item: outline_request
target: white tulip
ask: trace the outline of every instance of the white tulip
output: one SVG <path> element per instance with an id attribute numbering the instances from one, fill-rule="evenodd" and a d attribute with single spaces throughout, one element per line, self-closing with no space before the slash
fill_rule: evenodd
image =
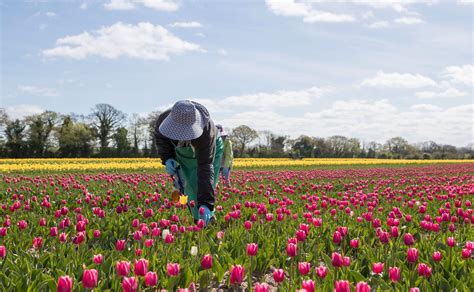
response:
<path id="1" fill-rule="evenodd" d="M 170 234 L 170 230 L 168 229 L 164 229 L 162 232 L 162 236 L 163 240 L 165 240 L 167 235 Z"/>
<path id="2" fill-rule="evenodd" d="M 197 246 L 192 246 L 190 252 L 191 255 L 193 256 L 197 256 L 198 250 Z"/>

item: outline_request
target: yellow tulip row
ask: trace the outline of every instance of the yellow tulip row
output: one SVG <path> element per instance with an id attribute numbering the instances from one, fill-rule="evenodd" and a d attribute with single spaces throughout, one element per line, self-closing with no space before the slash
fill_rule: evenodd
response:
<path id="1" fill-rule="evenodd" d="M 155 169 L 162 169 L 163 167 L 160 159 L 152 158 L 114 158 L 94 159 L 76 158 L 74 159 L 0 159 L 0 173 L 16 173 L 38 171 L 54 172 L 69 171 L 135 171 Z M 385 165 L 408 164 L 412 165 L 421 164 L 446 163 L 474 163 L 474 160 L 402 160 L 380 159 L 339 158 L 308 158 L 300 160 L 293 160 L 286 158 L 238 158 L 234 160 L 234 167 L 239 168 L 305 167 L 318 166 L 368 165 Z"/>

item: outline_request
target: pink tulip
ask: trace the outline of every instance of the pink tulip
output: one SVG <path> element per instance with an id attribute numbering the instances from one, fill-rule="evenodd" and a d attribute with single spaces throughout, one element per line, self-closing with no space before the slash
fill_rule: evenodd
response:
<path id="1" fill-rule="evenodd" d="M 6 247 L 2 245 L 0 245 L 0 258 L 5 258 L 6 256 Z"/>
<path id="2" fill-rule="evenodd" d="M 406 233 L 404 236 L 404 241 L 405 245 L 410 246 L 414 244 L 414 239 L 413 235 L 409 234 L 411 233 Z"/>
<path id="3" fill-rule="evenodd" d="M 336 252 L 333 252 L 332 254 L 331 261 L 332 265 L 337 268 L 339 268 L 343 266 L 343 259 L 342 255 Z"/>
<path id="4" fill-rule="evenodd" d="M 285 273 L 283 269 L 275 269 L 273 273 L 273 276 L 274 280 L 276 283 L 280 283 L 284 281 L 284 279 Z"/>
<path id="5" fill-rule="evenodd" d="M 435 251 L 433 254 L 433 260 L 437 262 L 441 261 L 442 257 L 442 255 L 440 251 Z"/>
<path id="6" fill-rule="evenodd" d="M 356 285 L 356 292 L 370 292 L 370 286 L 365 282 L 358 282 Z"/>
<path id="7" fill-rule="evenodd" d="M 345 280 L 340 280 L 335 282 L 335 287 L 334 292 L 350 292 L 350 285 L 349 281 Z"/>
<path id="8" fill-rule="evenodd" d="M 455 239 L 452 237 L 448 237 L 447 240 L 447 245 L 450 247 L 454 247 L 455 245 Z"/>
<path id="9" fill-rule="evenodd" d="M 99 238 L 101 234 L 100 230 L 94 230 L 93 234 L 94 238 Z"/>
<path id="10" fill-rule="evenodd" d="M 20 230 L 23 230 L 27 228 L 27 222 L 24 220 L 22 220 L 18 222 L 18 226 Z"/>
<path id="11" fill-rule="evenodd" d="M 88 289 L 92 289 L 96 287 L 98 283 L 98 274 L 97 270 L 93 269 L 89 269 L 91 270 L 84 270 L 82 280 L 82 284 L 84 288 Z"/>
<path id="12" fill-rule="evenodd" d="M 232 285 L 240 284 L 243 281 L 244 277 L 244 268 L 240 265 L 234 265 L 236 266 L 232 266 L 231 269 L 230 273 L 231 273 L 230 277 L 230 281 Z"/>
<path id="13" fill-rule="evenodd" d="M 167 273 L 169 277 L 173 277 L 178 276 L 178 275 L 180 271 L 180 265 L 177 263 L 171 263 L 167 264 Z"/>
<path id="14" fill-rule="evenodd" d="M 139 261 L 135 260 L 134 268 L 134 272 L 136 276 L 145 276 L 145 275 L 148 271 L 148 260 L 144 259 L 140 259 L 138 260 Z"/>
<path id="15" fill-rule="evenodd" d="M 41 237 L 35 237 L 33 240 L 33 247 L 36 249 L 38 249 L 42 247 L 43 242 Z"/>
<path id="16" fill-rule="evenodd" d="M 57 292 L 71 292 L 72 290 L 73 285 L 73 281 L 71 277 L 67 275 L 66 276 L 62 276 L 58 278 L 57 287 Z"/>
<path id="17" fill-rule="evenodd" d="M 104 258 L 102 254 L 96 254 L 98 255 L 94 255 L 93 258 L 93 262 L 98 265 L 102 264 Z"/>
<path id="18" fill-rule="evenodd" d="M 353 239 L 350 241 L 350 245 L 353 249 L 357 249 L 359 246 L 359 240 L 357 239 Z"/>
<path id="19" fill-rule="evenodd" d="M 295 257 L 297 254 L 297 245 L 293 243 L 289 243 L 287 246 L 287 255 L 290 257 Z"/>
<path id="20" fill-rule="evenodd" d="M 67 234 L 63 232 L 63 233 L 60 234 L 59 239 L 61 243 L 63 243 L 67 241 Z"/>
<path id="21" fill-rule="evenodd" d="M 315 290 L 315 282 L 313 280 L 309 279 L 310 280 L 303 280 L 302 285 L 303 290 L 305 290 L 307 292 L 314 292 Z"/>
<path id="22" fill-rule="evenodd" d="M 248 244 L 247 245 L 247 254 L 250 256 L 255 256 L 257 254 L 258 248 L 258 244 L 254 243 L 250 243 Z"/>
<path id="23" fill-rule="evenodd" d="M 124 292 L 133 292 L 137 291 L 138 287 L 138 282 L 136 277 L 124 277 L 122 281 L 122 287 Z"/>
<path id="24" fill-rule="evenodd" d="M 51 227 L 50 230 L 50 236 L 52 237 L 56 237 L 58 234 L 58 228 L 56 227 Z"/>
<path id="25" fill-rule="evenodd" d="M 418 266 L 418 272 L 419 276 L 428 277 L 430 277 L 432 273 L 432 269 L 427 265 L 423 263 L 420 263 Z"/>
<path id="26" fill-rule="evenodd" d="M 244 224 L 244 226 L 246 230 L 250 230 L 252 226 L 252 222 L 248 221 L 245 221 Z"/>
<path id="27" fill-rule="evenodd" d="M 389 276 L 390 280 L 394 283 L 398 282 L 400 279 L 400 268 L 396 267 L 390 267 L 389 270 Z"/>
<path id="28" fill-rule="evenodd" d="M 324 279 L 326 277 L 328 270 L 327 266 L 321 265 L 320 266 L 316 268 L 316 272 L 319 278 Z"/>
<path id="29" fill-rule="evenodd" d="M 376 274 L 380 274 L 382 273 L 384 268 L 384 264 L 380 262 L 376 263 L 373 263 L 372 268 L 373 273 Z"/>
<path id="30" fill-rule="evenodd" d="M 152 287 L 157 285 L 158 280 L 158 276 L 156 272 L 147 272 L 145 276 L 145 285 L 148 287 Z"/>
<path id="31" fill-rule="evenodd" d="M 116 243 L 116 250 L 119 251 L 123 251 L 125 248 L 125 240 L 118 240 Z"/>
<path id="32" fill-rule="evenodd" d="M 471 257 L 472 250 L 471 252 L 471 250 L 467 248 L 463 248 L 462 251 L 462 253 L 461 254 L 464 259 L 472 258 Z"/>
<path id="33" fill-rule="evenodd" d="M 203 270 L 211 269 L 212 267 L 212 256 L 211 254 L 207 254 L 205 255 L 204 255 L 201 262 L 201 266 Z"/>
<path id="34" fill-rule="evenodd" d="M 415 248 L 409 248 L 407 251 L 407 261 L 412 264 L 416 263 L 418 259 L 418 250 Z"/>
<path id="35" fill-rule="evenodd" d="M 299 263 L 298 264 L 298 268 L 300 275 L 304 276 L 305 275 L 309 274 L 310 272 L 311 267 L 310 263 L 306 262 L 301 262 Z"/>
<path id="36" fill-rule="evenodd" d="M 340 232 L 336 231 L 333 234 L 333 243 L 337 245 L 339 245 L 342 241 L 342 236 Z"/>
<path id="37" fill-rule="evenodd" d="M 126 276 L 129 274 L 130 270 L 130 263 L 126 261 L 121 261 L 116 263 L 116 269 L 118 276 Z"/>
<path id="38" fill-rule="evenodd" d="M 254 291 L 257 292 L 269 292 L 269 290 L 270 288 L 268 284 L 264 283 L 257 283 L 256 282 Z"/>

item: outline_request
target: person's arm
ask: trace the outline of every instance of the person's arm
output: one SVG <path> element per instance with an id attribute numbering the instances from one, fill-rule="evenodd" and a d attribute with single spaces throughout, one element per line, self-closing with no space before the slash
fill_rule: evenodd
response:
<path id="1" fill-rule="evenodd" d="M 203 134 L 198 138 L 192 141 L 192 143 L 195 148 L 197 163 L 197 174 L 198 192 L 197 196 L 198 200 L 198 205 L 205 205 L 212 211 L 214 207 L 215 195 L 213 186 L 214 180 L 214 166 L 213 166 L 216 147 L 216 129 L 212 121 L 209 121 L 207 125 L 204 129 Z"/>
<path id="2" fill-rule="evenodd" d="M 168 159 L 173 158 L 171 159 L 176 159 L 175 156 L 175 148 L 170 139 L 166 137 L 159 132 L 159 127 L 165 118 L 169 115 L 170 111 L 169 109 L 161 114 L 160 115 L 157 120 L 154 133 L 155 142 L 156 144 L 158 153 L 162 161 L 162 164 L 165 164 Z"/>

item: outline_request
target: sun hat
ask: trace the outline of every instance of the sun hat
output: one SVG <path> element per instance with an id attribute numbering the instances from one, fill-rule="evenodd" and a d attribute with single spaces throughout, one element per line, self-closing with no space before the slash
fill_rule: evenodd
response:
<path id="1" fill-rule="evenodd" d="M 221 124 L 217 124 L 216 127 L 218 130 L 221 137 L 229 136 L 228 135 L 228 133 L 226 132 Z"/>
<path id="2" fill-rule="evenodd" d="M 159 128 L 161 134 L 171 139 L 183 141 L 196 139 L 202 135 L 204 126 L 204 123 L 202 115 L 200 111 L 196 106 L 196 104 L 188 100 L 182 100 L 175 103 L 172 108 L 169 115 L 165 118 Z"/>

